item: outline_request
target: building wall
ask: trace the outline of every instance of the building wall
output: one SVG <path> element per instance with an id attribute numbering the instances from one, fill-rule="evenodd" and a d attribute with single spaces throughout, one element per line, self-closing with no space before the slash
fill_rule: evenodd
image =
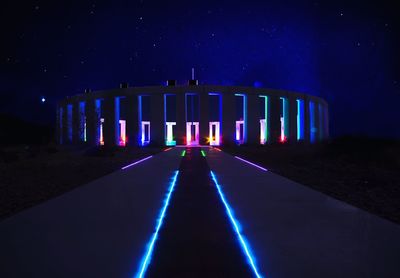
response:
<path id="1" fill-rule="evenodd" d="M 127 113 L 126 123 L 127 145 L 136 146 L 141 146 L 140 96 L 146 95 L 150 96 L 150 124 L 151 144 L 164 145 L 166 140 L 165 113 L 164 94 L 176 95 L 176 124 L 173 129 L 177 145 L 186 144 L 186 111 L 185 93 L 197 94 L 199 102 L 199 144 L 208 144 L 209 128 L 209 93 L 219 94 L 222 102 L 220 115 L 221 144 L 236 144 L 236 101 L 235 94 L 242 94 L 245 98 L 246 107 L 243 112 L 245 120 L 245 144 L 260 144 L 260 96 L 267 97 L 267 108 L 266 121 L 268 138 L 267 143 L 274 143 L 282 141 L 296 142 L 299 125 L 297 120 L 298 110 L 297 100 L 301 100 L 303 105 L 301 107 L 303 140 L 307 142 L 316 142 L 328 139 L 329 135 L 329 119 L 327 102 L 321 98 L 296 92 L 250 87 L 195 85 L 191 86 L 163 86 L 126 88 L 103 91 L 91 92 L 67 98 L 59 102 L 57 108 L 57 135 L 59 144 L 83 144 L 96 145 L 100 144 L 100 130 L 103 130 L 103 139 L 105 145 L 118 145 L 120 141 L 119 116 L 119 98 L 124 98 L 129 108 Z M 81 115 L 78 111 L 81 101 L 85 104 L 86 134 L 86 142 L 82 141 Z M 104 118 L 104 123 L 100 124 L 100 118 Z M 282 97 L 285 105 L 282 107 Z M 284 129 L 284 136 L 280 133 Z M 285 120 L 281 121 L 284 114 Z M 100 100 L 102 105 L 98 107 Z"/>

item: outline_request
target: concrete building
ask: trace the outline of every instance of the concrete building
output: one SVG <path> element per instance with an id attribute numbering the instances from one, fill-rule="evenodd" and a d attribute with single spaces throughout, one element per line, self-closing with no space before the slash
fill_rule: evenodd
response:
<path id="1" fill-rule="evenodd" d="M 117 89 L 93 92 L 87 90 L 82 94 L 67 98 L 59 102 L 57 108 L 57 136 L 59 144 L 118 145 L 144 146 L 149 144 L 170 146 L 177 145 L 197 145 L 266 144 L 278 142 L 293 142 L 302 141 L 314 143 L 329 138 L 328 103 L 321 98 L 301 93 L 262 88 L 230 86 L 198 85 L 197 80 L 190 80 L 187 85 L 176 85 L 175 81 L 171 80 L 164 86 L 130 87 L 125 82 Z"/>

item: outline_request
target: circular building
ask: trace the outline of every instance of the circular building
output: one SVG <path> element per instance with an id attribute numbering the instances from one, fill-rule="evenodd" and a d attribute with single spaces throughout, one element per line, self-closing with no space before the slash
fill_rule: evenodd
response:
<path id="1" fill-rule="evenodd" d="M 232 86 L 198 85 L 197 80 L 190 80 L 187 85 L 176 85 L 175 81 L 171 80 L 164 86 L 130 87 L 125 82 L 117 89 L 93 92 L 87 90 L 82 94 L 66 98 L 57 104 L 57 137 L 60 144 L 118 145 L 143 146 L 150 144 L 171 146 L 176 145 L 210 145 L 215 146 L 231 144 L 266 144 L 278 142 L 293 142 L 302 141 L 314 143 L 329 138 L 328 103 L 321 98 L 301 93 L 263 88 Z"/>

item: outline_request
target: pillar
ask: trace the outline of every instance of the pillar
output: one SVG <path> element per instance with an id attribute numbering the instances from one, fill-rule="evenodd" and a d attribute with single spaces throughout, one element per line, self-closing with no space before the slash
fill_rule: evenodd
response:
<path id="1" fill-rule="evenodd" d="M 296 142 L 297 140 L 297 101 L 296 97 L 292 96 L 291 95 L 288 99 L 289 103 L 289 131 L 288 138 L 289 142 Z"/>
<path id="2" fill-rule="evenodd" d="M 57 144 L 63 144 L 62 131 L 62 115 L 63 117 L 62 112 L 63 114 L 62 106 L 59 104 L 57 104 L 56 113 L 56 140 Z"/>
<path id="3" fill-rule="evenodd" d="M 199 144 L 204 145 L 208 145 L 209 143 L 207 139 L 209 136 L 209 97 L 208 92 L 201 92 L 199 95 L 199 133 L 200 131 L 199 140 Z"/>
<path id="4" fill-rule="evenodd" d="M 224 93 L 222 96 L 222 121 L 221 125 L 222 135 L 222 144 L 225 145 L 231 145 L 235 144 L 235 127 L 236 129 L 235 120 L 235 108 L 236 110 L 235 95 L 232 93 L 227 92 L 229 93 Z"/>
<path id="5" fill-rule="evenodd" d="M 306 142 L 310 142 L 310 135 L 311 131 L 310 120 L 310 111 L 309 107 L 310 105 L 310 101 L 308 97 L 306 95 L 304 98 L 304 141 Z"/>
<path id="6" fill-rule="evenodd" d="M 178 92 L 176 95 L 176 121 L 175 132 L 177 145 L 182 145 L 186 144 L 185 140 L 186 132 L 186 110 L 185 93 L 183 92 Z"/>
<path id="7" fill-rule="evenodd" d="M 113 146 L 117 145 L 118 141 L 118 131 L 117 126 L 118 128 L 119 115 L 117 115 L 117 113 L 119 114 L 118 108 L 116 104 L 119 100 L 115 97 L 106 97 L 104 100 L 104 121 L 103 128 L 104 144 L 107 146 Z"/>
<path id="8" fill-rule="evenodd" d="M 319 107 L 319 103 L 317 101 L 313 101 L 314 103 L 314 124 L 315 138 L 315 142 L 319 142 L 320 140 L 320 118 Z"/>
<path id="9" fill-rule="evenodd" d="M 126 119 L 126 124 L 127 144 L 130 146 L 139 146 L 140 139 L 139 128 L 139 110 L 138 95 L 131 95 L 126 97 L 126 105 L 127 109 L 126 114 L 127 118 Z"/>
<path id="10" fill-rule="evenodd" d="M 247 143 L 252 144 L 260 144 L 260 118 L 259 114 L 260 114 L 259 96 L 256 94 L 248 94 L 247 93 L 246 98 L 247 99 L 245 108 L 246 110 L 246 121 L 247 139 Z"/>
<path id="11" fill-rule="evenodd" d="M 150 130 L 150 142 L 155 145 L 165 146 L 165 129 L 164 106 L 164 94 L 151 94 L 151 106 L 150 113 L 151 111 Z"/>
<path id="12" fill-rule="evenodd" d="M 79 103 L 78 101 L 74 101 L 72 104 L 72 142 L 73 144 L 77 144 L 80 143 L 80 122 Z"/>
<path id="13" fill-rule="evenodd" d="M 70 144 L 71 142 L 70 138 L 69 137 L 69 122 L 68 117 L 69 111 L 68 113 L 69 108 L 68 108 L 70 104 L 66 103 L 67 104 L 62 105 L 63 112 L 62 121 L 62 128 L 63 144 Z"/>
<path id="14" fill-rule="evenodd" d="M 269 105 L 268 109 L 269 115 L 268 114 L 269 123 L 268 125 L 270 129 L 269 132 L 270 136 L 269 138 L 271 143 L 281 142 L 280 141 L 281 124 L 280 121 L 280 97 L 278 96 L 269 96 Z"/>
<path id="15" fill-rule="evenodd" d="M 324 105 L 323 109 L 324 121 L 323 127 L 324 131 L 324 140 L 330 139 L 329 138 L 329 109 L 328 105 Z"/>
<path id="16" fill-rule="evenodd" d="M 96 99 L 89 98 L 86 100 L 85 107 L 86 122 L 87 136 L 87 142 L 88 144 L 93 146 L 98 144 L 98 134 L 97 136 L 99 118 L 97 115 L 95 104 Z"/>

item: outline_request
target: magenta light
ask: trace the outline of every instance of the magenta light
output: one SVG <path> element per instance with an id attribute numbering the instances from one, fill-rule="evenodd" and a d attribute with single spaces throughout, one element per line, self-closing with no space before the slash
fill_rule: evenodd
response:
<path id="1" fill-rule="evenodd" d="M 264 171 L 268 171 L 267 169 L 260 166 L 244 159 L 237 156 L 234 157 L 244 162 L 260 169 Z"/>
<path id="2" fill-rule="evenodd" d="M 120 168 L 123 170 L 125 170 L 125 169 L 140 163 L 153 157 L 154 156 L 149 156 L 147 157 L 146 157 L 138 161 L 132 163 L 123 167 L 124 168 Z"/>

